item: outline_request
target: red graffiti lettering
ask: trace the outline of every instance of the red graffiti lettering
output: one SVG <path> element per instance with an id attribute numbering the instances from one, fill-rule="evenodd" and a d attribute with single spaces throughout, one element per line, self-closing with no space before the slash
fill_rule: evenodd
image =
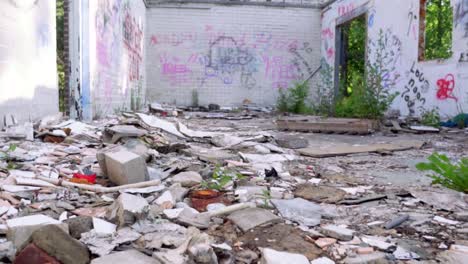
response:
<path id="1" fill-rule="evenodd" d="M 438 89 L 437 94 L 437 98 L 440 100 L 452 99 L 458 102 L 458 98 L 453 95 L 453 93 L 455 86 L 455 79 L 453 75 L 454 74 L 447 74 L 445 78 L 443 79 L 439 79 L 437 82 Z"/>

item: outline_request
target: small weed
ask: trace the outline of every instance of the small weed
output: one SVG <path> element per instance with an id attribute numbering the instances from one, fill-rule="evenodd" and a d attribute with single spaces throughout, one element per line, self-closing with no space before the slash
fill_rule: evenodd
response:
<path id="1" fill-rule="evenodd" d="M 435 108 L 431 110 L 423 110 L 421 117 L 421 122 L 423 125 L 435 127 L 440 127 L 440 121 L 441 121 L 438 108 Z"/>
<path id="2" fill-rule="evenodd" d="M 436 173 L 427 176 L 433 178 L 433 184 L 441 184 L 446 187 L 455 190 L 462 192 L 468 193 L 468 157 L 462 158 L 457 164 L 453 164 L 447 156 L 442 154 L 434 153 L 428 157 L 429 163 L 420 163 L 416 165 L 416 168 L 421 171 L 431 171 Z"/>
<path id="3" fill-rule="evenodd" d="M 313 112 L 312 108 L 306 101 L 309 95 L 309 86 L 307 81 L 302 83 L 296 83 L 294 87 L 290 88 L 285 91 L 281 88 L 279 90 L 279 96 L 277 102 L 277 110 L 280 112 L 287 112 L 299 114 L 309 114 Z"/>
<path id="4" fill-rule="evenodd" d="M 264 207 L 269 207 L 269 201 L 270 201 L 272 197 L 270 191 L 268 190 L 263 190 L 261 197 L 262 197 Z"/>
<path id="5" fill-rule="evenodd" d="M 10 144 L 8 149 L 5 151 L 1 151 L 3 154 L 3 159 L 7 161 L 7 169 L 10 170 L 15 169 L 17 167 L 15 163 L 11 161 L 10 153 L 15 151 L 17 147 L 17 145 L 15 144 Z"/>
<path id="6" fill-rule="evenodd" d="M 211 179 L 202 182 L 201 185 L 204 189 L 222 190 L 227 184 L 236 180 L 240 180 L 244 178 L 245 177 L 240 174 L 220 167 L 216 167 L 214 171 Z"/>

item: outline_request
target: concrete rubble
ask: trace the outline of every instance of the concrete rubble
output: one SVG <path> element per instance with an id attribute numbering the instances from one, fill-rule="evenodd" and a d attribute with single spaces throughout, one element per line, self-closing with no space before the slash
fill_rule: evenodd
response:
<path id="1" fill-rule="evenodd" d="M 217 118 L 206 118 L 206 113 L 176 111 L 167 118 L 154 103 L 151 113 L 126 113 L 120 116 L 110 116 L 97 122 L 86 123 L 70 120 L 55 120 L 45 128 L 25 124 L 7 132 L 16 136 L 0 136 L 0 263 L 91 263 L 96 264 L 143 263 L 183 264 L 188 263 L 233 263 L 294 264 L 371 263 L 464 263 L 468 257 L 468 195 L 431 184 L 431 179 L 415 169 L 415 165 L 436 150 L 455 160 L 468 155 L 466 135 L 442 130 L 436 134 L 391 134 L 380 132 L 366 136 L 279 132 L 274 125 L 274 116 L 269 113 L 249 114 L 249 118 L 234 118 L 246 113 L 211 114 Z M 418 142 L 416 147 L 375 149 L 395 142 Z M 343 146 L 360 149 L 343 156 Z M 310 153 L 319 150 L 325 152 L 317 156 Z M 420 142 L 430 143 L 421 148 Z"/>

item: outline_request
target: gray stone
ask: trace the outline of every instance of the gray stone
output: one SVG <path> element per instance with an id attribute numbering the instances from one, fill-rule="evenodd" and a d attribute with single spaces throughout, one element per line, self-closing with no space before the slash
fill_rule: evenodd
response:
<path id="1" fill-rule="evenodd" d="M 153 253 L 153 257 L 159 261 L 163 264 L 184 264 L 189 263 L 189 259 L 177 250 L 162 250 Z"/>
<path id="2" fill-rule="evenodd" d="M 468 222 L 468 212 L 456 212 L 458 213 L 454 213 L 453 216 L 456 220 Z"/>
<path id="3" fill-rule="evenodd" d="M 299 149 L 308 147 L 309 143 L 307 139 L 299 137 L 300 136 L 284 136 L 277 138 L 276 141 L 279 146 L 285 148 L 295 149 Z"/>
<path id="4" fill-rule="evenodd" d="M 130 264 L 128 263 L 135 264 L 162 264 L 154 258 L 148 256 L 136 250 L 128 250 L 104 256 L 95 259 L 91 261 L 91 264 Z"/>
<path id="5" fill-rule="evenodd" d="M 320 224 L 322 212 L 322 208 L 318 204 L 305 200 L 301 198 L 297 198 L 290 200 L 282 200 L 272 199 L 271 201 L 278 210 L 283 217 L 289 220 L 294 221 L 306 226 L 315 226 Z"/>
<path id="6" fill-rule="evenodd" d="M 311 264 L 334 264 L 336 263 L 332 260 L 326 257 L 320 257 L 322 258 L 318 258 L 311 261 Z"/>
<path id="7" fill-rule="evenodd" d="M 243 210 L 237 211 L 229 215 L 228 219 L 235 223 L 241 230 L 245 232 L 251 229 L 264 224 L 279 222 L 281 219 L 269 211 L 265 209 L 257 208 L 248 208 Z"/>
<path id="8" fill-rule="evenodd" d="M 188 171 L 186 172 L 182 172 L 172 177 L 172 182 L 176 183 L 180 183 L 182 187 L 192 187 L 201 183 L 203 180 L 202 176 L 198 173 L 193 171 Z"/>
<path id="9" fill-rule="evenodd" d="M 210 236 L 204 233 L 202 233 L 193 237 L 188 246 L 187 252 L 191 259 L 196 263 L 218 264 L 218 260 L 216 255 L 211 245 L 214 242 Z"/>
<path id="10" fill-rule="evenodd" d="M 299 264 L 308 264 L 310 263 L 306 257 L 304 255 L 285 252 L 277 251 L 272 249 L 266 248 L 261 248 L 262 258 L 260 261 L 260 264 L 292 264 L 290 263 Z"/>
<path id="11" fill-rule="evenodd" d="M 358 255 L 354 257 L 348 257 L 344 259 L 344 263 L 347 264 L 389 264 L 390 262 L 386 259 L 386 255 L 385 254 L 380 252 L 364 255 Z"/>
<path id="12" fill-rule="evenodd" d="M 332 187 L 326 186 L 316 186 L 312 184 L 302 184 L 297 186 L 296 190 L 294 191 L 294 195 L 301 198 L 312 201 L 320 203 L 336 203 L 342 200 L 346 194 L 343 190 Z"/>
<path id="13" fill-rule="evenodd" d="M 90 255 L 88 250 L 86 246 L 81 243 L 77 240 L 73 238 L 59 227 L 55 225 L 48 225 L 43 227 L 42 227 L 34 232 L 31 237 L 33 243 L 40 248 L 46 252 L 51 256 L 55 258 L 64 264 L 85 264 L 89 263 L 90 259 Z"/>
<path id="14" fill-rule="evenodd" d="M 350 229 L 334 225 L 327 225 L 322 227 L 321 231 L 324 235 L 344 241 L 349 241 L 353 239 L 354 233 L 355 231 Z"/>
<path id="15" fill-rule="evenodd" d="M 93 229 L 93 221 L 92 217 L 86 216 L 78 216 L 76 217 L 70 218 L 64 221 L 69 227 L 69 231 L 71 236 L 77 239 L 81 239 L 81 234 L 84 233 L 88 232 Z"/>
<path id="16" fill-rule="evenodd" d="M 189 190 L 189 189 L 180 186 L 182 185 L 178 183 L 174 183 L 176 184 L 171 185 L 168 190 L 169 190 L 176 202 L 182 202 L 186 195 L 188 194 Z"/>
<path id="17" fill-rule="evenodd" d="M 41 214 L 36 215 L 32 215 L 23 217 L 14 218 L 6 221 L 7 229 L 7 237 L 9 241 L 13 242 L 17 250 L 21 249 L 25 246 L 33 232 L 46 225 L 57 225 L 61 228 L 68 233 L 68 225 L 52 218 Z"/>
<path id="18" fill-rule="evenodd" d="M 122 193 L 119 197 L 111 206 L 107 214 L 107 218 L 111 221 L 118 224 L 119 226 L 130 225 L 134 223 L 138 219 L 144 218 L 147 214 L 149 209 L 149 204 L 144 198 L 126 193 Z"/>
<path id="19" fill-rule="evenodd" d="M 184 209 L 178 216 L 177 221 L 183 225 L 188 226 L 193 226 L 202 229 L 207 229 L 210 225 L 210 220 L 211 218 L 209 214 L 205 213 L 196 213 L 192 211 L 193 209 L 188 208 L 184 208 Z"/>
<path id="20" fill-rule="evenodd" d="M 121 151 L 106 153 L 105 155 L 105 159 L 107 175 L 112 182 L 118 185 L 122 185 L 141 182 L 149 180 L 149 176 L 148 172 L 144 158 L 132 152 L 125 150 L 119 150 Z"/>

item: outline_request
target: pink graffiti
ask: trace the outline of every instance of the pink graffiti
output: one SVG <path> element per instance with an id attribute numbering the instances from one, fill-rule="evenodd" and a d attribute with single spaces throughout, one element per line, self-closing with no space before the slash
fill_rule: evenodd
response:
<path id="1" fill-rule="evenodd" d="M 129 64 L 128 69 L 128 76 L 130 81 L 140 80 L 140 65 L 142 62 L 143 32 L 137 23 L 135 18 L 131 14 L 130 10 L 126 10 L 125 20 L 123 26 L 123 40 L 128 53 Z"/>
<path id="2" fill-rule="evenodd" d="M 159 45 L 166 45 L 177 46 L 181 45 L 185 43 L 192 43 L 196 41 L 197 39 L 197 34 L 192 32 L 184 32 L 180 33 L 167 33 L 155 34 L 151 36 L 151 44 L 152 46 Z"/>
<path id="3" fill-rule="evenodd" d="M 332 49 L 331 47 L 326 50 L 327 57 L 328 59 L 332 59 L 333 58 L 335 53 L 333 47 Z"/>
<path id="4" fill-rule="evenodd" d="M 289 63 L 280 56 L 276 56 L 270 57 L 264 55 L 263 60 L 265 64 L 265 78 L 273 81 L 273 87 L 276 88 L 281 87 L 285 88 L 289 85 L 291 81 L 299 79 L 299 75 L 297 67 L 293 64 Z"/>
<path id="5" fill-rule="evenodd" d="M 338 7 L 338 14 L 339 16 L 343 16 L 349 13 L 355 9 L 355 7 L 353 3 L 349 3 L 351 4 L 343 5 Z"/>
<path id="6" fill-rule="evenodd" d="M 325 28 L 327 29 L 323 29 L 322 32 L 322 38 L 325 39 L 333 39 L 334 35 L 332 30 L 329 28 Z"/>
<path id="7" fill-rule="evenodd" d="M 445 78 L 439 79 L 437 82 L 438 89 L 437 94 L 437 98 L 440 100 L 452 99 L 458 102 L 458 98 L 453 95 L 453 94 L 455 87 L 455 79 L 453 75 L 454 74 L 447 74 Z"/>

